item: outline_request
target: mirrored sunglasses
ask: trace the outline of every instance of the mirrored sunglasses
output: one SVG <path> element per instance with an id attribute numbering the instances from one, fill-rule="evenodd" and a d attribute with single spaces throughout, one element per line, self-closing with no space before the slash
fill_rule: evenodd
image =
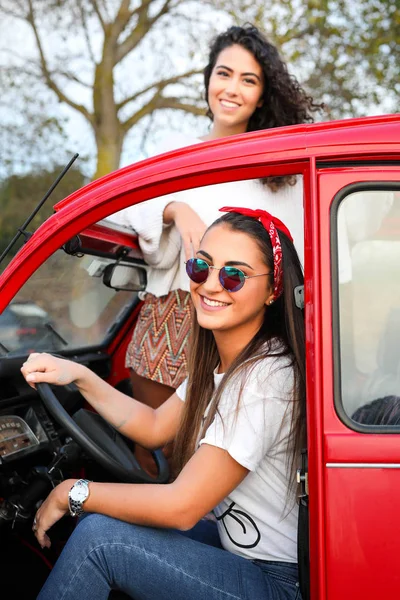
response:
<path id="1" fill-rule="evenodd" d="M 210 265 L 204 260 L 196 258 L 190 258 L 186 263 L 186 271 L 189 277 L 194 283 L 201 284 L 206 281 L 210 273 L 210 269 L 214 269 L 219 271 L 219 281 L 224 290 L 231 292 L 239 291 L 244 285 L 245 281 L 250 278 L 267 275 L 272 275 L 272 273 L 266 273 L 248 276 L 244 274 L 241 270 L 235 267 L 225 266 L 220 268 Z"/>

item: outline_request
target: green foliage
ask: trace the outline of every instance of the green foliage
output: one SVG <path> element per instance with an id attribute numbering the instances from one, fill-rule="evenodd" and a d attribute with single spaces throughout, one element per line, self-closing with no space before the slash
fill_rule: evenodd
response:
<path id="1" fill-rule="evenodd" d="M 292 72 L 318 101 L 323 100 L 327 106 L 326 118 L 341 118 L 388 112 L 398 112 L 400 107 L 400 4 L 398 0 L 256 0 L 249 2 L 242 0 L 228 0 L 217 3 L 228 9 L 238 24 L 248 19 L 260 26 L 280 49 Z"/>
<path id="2" fill-rule="evenodd" d="M 21 176 L 15 174 L 0 184 L 0 252 L 2 252 L 35 208 L 64 168 L 60 166 L 51 171 L 41 171 Z M 71 168 L 62 179 L 47 201 L 36 215 L 28 227 L 28 231 L 33 232 L 53 213 L 53 205 L 86 183 L 84 176 L 77 168 Z M 10 253 L 9 258 L 14 255 L 24 241 L 21 237 Z M 4 263 L 0 268 L 4 269 Z"/>

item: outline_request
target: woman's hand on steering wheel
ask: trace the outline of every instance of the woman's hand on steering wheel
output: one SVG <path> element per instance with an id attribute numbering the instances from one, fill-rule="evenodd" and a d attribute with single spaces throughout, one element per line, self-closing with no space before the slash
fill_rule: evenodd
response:
<path id="1" fill-rule="evenodd" d="M 66 385 L 77 381 L 85 367 L 70 360 L 59 358 L 47 353 L 31 353 L 26 362 L 23 363 L 21 370 L 23 376 L 31 387 L 36 388 L 35 383 L 47 383 L 57 385 Z"/>
<path id="2" fill-rule="evenodd" d="M 46 408 L 50 414 L 75 442 L 77 442 L 86 453 L 114 476 L 117 480 L 135 483 L 166 483 L 169 478 L 169 470 L 167 461 L 163 453 L 159 450 L 152 451 L 157 465 L 157 474 L 152 476 L 142 468 L 120 434 L 98 414 L 92 411 L 81 409 L 70 416 L 52 390 L 51 385 L 66 386 L 72 383 L 81 384 L 85 381 L 85 376 L 90 377 L 91 371 L 81 364 L 45 353 L 32 353 L 21 367 L 21 372 L 30 386 L 37 390 Z"/>

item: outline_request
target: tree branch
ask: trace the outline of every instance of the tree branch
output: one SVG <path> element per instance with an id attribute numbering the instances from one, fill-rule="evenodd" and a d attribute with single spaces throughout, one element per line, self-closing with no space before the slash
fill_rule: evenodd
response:
<path id="1" fill-rule="evenodd" d="M 145 116 L 153 113 L 154 111 L 168 108 L 176 110 L 180 110 L 199 116 L 205 116 L 205 109 L 192 104 L 182 102 L 179 98 L 169 97 L 163 97 L 156 94 L 150 102 L 145 105 L 125 121 L 121 125 L 125 134 Z"/>
<path id="2" fill-rule="evenodd" d="M 188 113 L 198 116 L 206 116 L 206 109 L 193 104 L 185 103 L 181 99 L 173 97 L 161 97 L 157 104 L 156 109 L 168 109 L 181 110 Z"/>
<path id="3" fill-rule="evenodd" d="M 78 9 L 80 13 L 84 36 L 89 55 L 90 58 L 95 65 L 96 63 L 90 39 L 87 23 L 85 10 L 81 0 L 77 0 L 78 4 Z"/>
<path id="4" fill-rule="evenodd" d="M 122 0 L 118 11 L 112 26 L 113 34 L 114 39 L 117 40 L 120 34 L 122 33 L 129 23 L 134 14 L 142 7 L 142 4 L 148 5 L 152 0 L 145 0 L 137 9 L 131 10 L 129 9 L 130 1 L 128 0 Z M 147 5 L 146 8 L 147 11 Z"/>
<path id="5" fill-rule="evenodd" d="M 155 112 L 151 113 L 149 117 L 149 121 L 146 128 L 145 128 L 144 132 L 141 137 L 140 150 L 140 151 L 144 153 L 146 144 L 152 128 L 154 117 L 154 113 Z"/>
<path id="6" fill-rule="evenodd" d="M 26 15 L 17 13 L 10 9 L 5 7 L 2 5 L 0 5 L 0 9 L 2 14 L 13 17 L 14 18 L 25 21 L 26 19 Z"/>
<path id="7" fill-rule="evenodd" d="M 129 103 L 137 99 L 144 94 L 150 91 L 155 87 L 159 93 L 169 85 L 176 83 L 178 83 L 184 79 L 193 75 L 202 73 L 202 70 L 192 70 L 185 73 L 168 78 L 152 84 L 136 93 L 126 98 L 116 105 L 117 111 L 121 110 L 125 106 Z M 155 93 L 154 97 L 157 95 Z"/>
<path id="8" fill-rule="evenodd" d="M 300 30 L 292 29 L 285 34 L 286 35 L 282 34 L 279 39 L 279 44 L 282 45 L 295 39 L 302 39 L 307 36 L 315 34 L 318 29 L 317 25 L 311 24 Z"/>
<path id="9" fill-rule="evenodd" d="M 86 82 L 82 80 L 75 74 L 71 72 L 58 69 L 50 71 L 50 76 L 57 75 L 58 75 L 76 83 L 87 89 L 92 90 L 93 88 L 92 84 Z"/>
<path id="10" fill-rule="evenodd" d="M 2 71 L 13 73 L 17 72 L 38 79 L 42 78 L 42 70 L 40 65 L 38 65 L 37 60 L 31 59 L 21 55 L 13 49 L 5 48 L 1 52 L 18 59 L 20 63 L 16 65 L 6 66 L 1 67 Z M 75 74 L 69 71 L 65 71 L 60 69 L 54 69 L 49 73 L 52 78 L 55 75 L 59 75 L 84 87 L 91 90 L 93 89 L 92 84 L 86 82 L 81 79 Z M 28 70 L 27 65 L 32 67 L 32 70 Z M 34 69 L 39 69 L 39 71 L 35 71 Z"/>
<path id="11" fill-rule="evenodd" d="M 104 32 L 106 28 L 106 25 L 100 10 L 97 0 L 91 0 L 91 2 L 90 2 L 97 17 L 100 23 L 103 30 Z"/>
<path id="12" fill-rule="evenodd" d="M 27 21 L 32 27 L 40 57 L 40 63 L 43 76 L 47 85 L 57 96 L 60 101 L 65 103 L 79 112 L 92 124 L 93 122 L 93 116 L 86 108 L 86 107 L 73 101 L 60 89 L 51 76 L 47 63 L 41 41 L 35 20 L 32 2 L 32 0 L 28 0 L 29 6 L 29 12 L 27 16 Z"/>
<path id="13" fill-rule="evenodd" d="M 36 80 L 41 81 L 42 77 L 42 71 L 38 72 L 37 69 L 41 67 L 35 61 L 31 60 L 25 60 L 25 66 L 20 65 L 16 67 L 14 66 L 10 66 L 2 67 L 2 71 L 5 73 L 15 74 L 16 73 L 25 75 Z M 92 90 L 92 85 L 81 80 L 76 75 L 72 73 L 67 71 L 58 70 L 54 70 L 50 72 L 50 76 L 57 75 L 64 77 L 69 80 L 79 84 L 87 89 Z M 31 65 L 32 69 L 27 68 Z"/>
<path id="14" fill-rule="evenodd" d="M 172 0 L 166 0 L 158 13 L 151 18 L 148 15 L 148 10 L 151 0 L 143 0 L 140 8 L 141 10 L 136 9 L 138 16 L 138 23 L 129 35 L 118 47 L 116 52 L 114 64 L 118 63 L 137 46 L 155 23 L 164 15 L 169 11 Z M 146 11 L 142 9 L 146 7 Z"/>

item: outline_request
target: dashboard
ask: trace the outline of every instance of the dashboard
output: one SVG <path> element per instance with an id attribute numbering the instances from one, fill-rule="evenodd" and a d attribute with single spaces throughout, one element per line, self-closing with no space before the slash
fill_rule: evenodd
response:
<path id="1" fill-rule="evenodd" d="M 51 455 L 38 457 L 43 464 L 47 464 L 51 458 L 62 446 L 65 441 L 65 430 L 51 417 L 36 391 L 29 386 L 21 374 L 21 357 L 9 356 L 0 358 L 0 476 L 5 471 L 1 467 L 10 463 L 10 467 L 16 468 L 16 463 L 20 462 L 27 466 L 32 464 L 31 460 L 23 460 L 27 458 L 36 460 L 36 455 L 44 452 Z M 57 387 L 57 397 L 65 410 L 70 414 L 74 414 L 83 404 L 83 399 L 79 392 L 69 386 Z M 108 377 L 110 371 L 109 356 L 98 352 L 81 356 L 79 361 L 87 365 L 102 378 Z"/>
<path id="2" fill-rule="evenodd" d="M 40 402 L 30 402 L 30 406 L 22 405 L 0 410 L 0 464 L 8 463 L 38 451 L 59 445 L 58 435 L 53 424 L 44 408 Z"/>
<path id="3" fill-rule="evenodd" d="M 26 421 L 15 415 L 5 415 L 0 417 L 0 457 L 8 457 L 24 450 L 39 445 L 39 441 Z"/>

